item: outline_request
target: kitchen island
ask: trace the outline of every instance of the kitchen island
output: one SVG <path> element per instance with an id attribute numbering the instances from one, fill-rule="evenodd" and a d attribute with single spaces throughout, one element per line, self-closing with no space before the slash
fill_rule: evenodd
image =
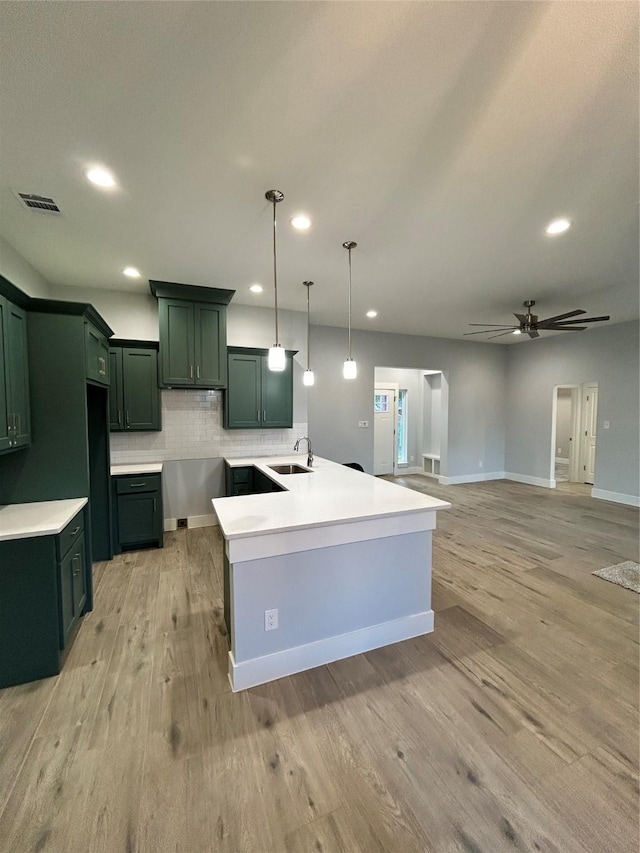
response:
<path id="1" fill-rule="evenodd" d="M 431 603 L 431 531 L 436 527 L 436 512 L 450 504 L 316 456 L 312 469 L 303 464 L 305 455 L 295 454 L 286 457 L 225 459 L 231 469 L 252 467 L 272 481 L 281 491 L 212 499 L 225 542 L 225 617 L 230 638 L 229 677 L 234 692 L 365 651 L 431 632 L 435 624 Z M 306 469 L 299 473 L 279 473 L 272 467 L 292 464 Z"/>

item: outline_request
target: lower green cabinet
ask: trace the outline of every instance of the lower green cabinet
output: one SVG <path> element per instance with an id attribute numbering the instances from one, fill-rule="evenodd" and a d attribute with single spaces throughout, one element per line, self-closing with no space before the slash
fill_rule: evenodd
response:
<path id="1" fill-rule="evenodd" d="M 85 508 L 57 535 L 38 535 L 0 542 L 0 688 L 37 680 L 59 674 L 65 650 L 81 616 L 90 605 L 90 562 L 86 554 L 85 515 L 89 511 Z"/>
<path id="2" fill-rule="evenodd" d="M 139 549 L 145 547 L 163 547 L 163 537 L 162 482 L 160 474 L 151 474 L 143 476 L 127 475 L 113 477 L 114 552 L 118 553 L 127 549 Z"/>
<path id="3" fill-rule="evenodd" d="M 245 466 L 233 467 L 226 463 L 225 470 L 225 496 L 235 496 L 284 491 L 282 487 L 254 466 Z"/>

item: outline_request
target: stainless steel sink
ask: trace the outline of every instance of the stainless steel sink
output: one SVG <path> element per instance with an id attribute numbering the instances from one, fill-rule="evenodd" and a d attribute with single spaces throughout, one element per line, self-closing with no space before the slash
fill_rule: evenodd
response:
<path id="1" fill-rule="evenodd" d="M 312 473 L 312 471 L 297 464 L 278 464 L 274 465 L 267 466 L 279 474 L 291 474 Z"/>

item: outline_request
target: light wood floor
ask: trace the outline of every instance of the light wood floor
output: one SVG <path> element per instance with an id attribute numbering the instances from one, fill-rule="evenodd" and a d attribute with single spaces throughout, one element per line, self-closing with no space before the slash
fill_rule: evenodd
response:
<path id="1" fill-rule="evenodd" d="M 452 501 L 453 509 L 439 514 L 434 543 L 435 633 L 237 694 L 230 693 L 226 675 L 226 639 L 221 621 L 221 547 L 216 528 L 168 533 L 164 550 L 135 552 L 96 566 L 96 609 L 84 620 L 61 676 L 0 692 L 0 850 L 4 853 L 39 851 L 47 853 L 232 853 L 397 851 L 489 853 L 536 851 L 547 853 L 635 853 L 638 849 L 638 595 L 592 576 L 592 570 L 638 556 L 638 511 L 576 494 L 502 482 L 444 487 L 415 475 L 399 482 Z"/>

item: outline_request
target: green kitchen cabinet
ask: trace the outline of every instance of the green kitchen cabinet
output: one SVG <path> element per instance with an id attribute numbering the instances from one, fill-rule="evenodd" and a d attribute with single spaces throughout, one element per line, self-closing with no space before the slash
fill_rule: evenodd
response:
<path id="1" fill-rule="evenodd" d="M 109 418 L 111 431 L 156 431 L 161 429 L 160 406 L 160 392 L 158 386 L 158 345 L 152 342 L 144 342 L 112 340 L 109 352 L 110 371 Z"/>
<path id="2" fill-rule="evenodd" d="M 88 510 L 85 506 L 59 534 L 28 537 L 0 542 L 0 650 L 0 688 L 37 680 L 59 674 L 64 657 L 63 652 L 68 646 L 80 618 L 90 607 L 91 566 L 85 534 Z"/>
<path id="3" fill-rule="evenodd" d="M 133 548 L 138 549 L 146 547 L 163 547 L 162 479 L 160 474 L 146 474 L 142 475 L 122 475 L 113 477 L 114 487 L 112 491 L 114 503 L 114 549 L 116 553 Z"/>
<path id="4" fill-rule="evenodd" d="M 28 447 L 30 443 L 30 417 L 27 342 L 27 315 L 23 309 L 0 294 L 0 452 L 12 451 Z"/>
<path id="5" fill-rule="evenodd" d="M 224 424 L 225 429 L 278 428 L 291 428 L 293 424 L 293 357 L 296 351 L 286 351 L 285 370 L 277 372 L 268 370 L 268 351 L 263 349 L 228 347 L 228 387 L 225 395 Z"/>
<path id="6" fill-rule="evenodd" d="M 158 298 L 160 340 L 160 378 L 162 387 L 191 388 L 225 388 L 227 381 L 226 339 L 226 306 L 235 292 L 211 288 L 151 281 L 152 293 Z"/>
<path id="7" fill-rule="evenodd" d="M 86 379 L 104 385 L 109 385 L 109 343 L 107 338 L 100 329 L 86 318 L 84 322 L 85 334 L 85 347 Z"/>

